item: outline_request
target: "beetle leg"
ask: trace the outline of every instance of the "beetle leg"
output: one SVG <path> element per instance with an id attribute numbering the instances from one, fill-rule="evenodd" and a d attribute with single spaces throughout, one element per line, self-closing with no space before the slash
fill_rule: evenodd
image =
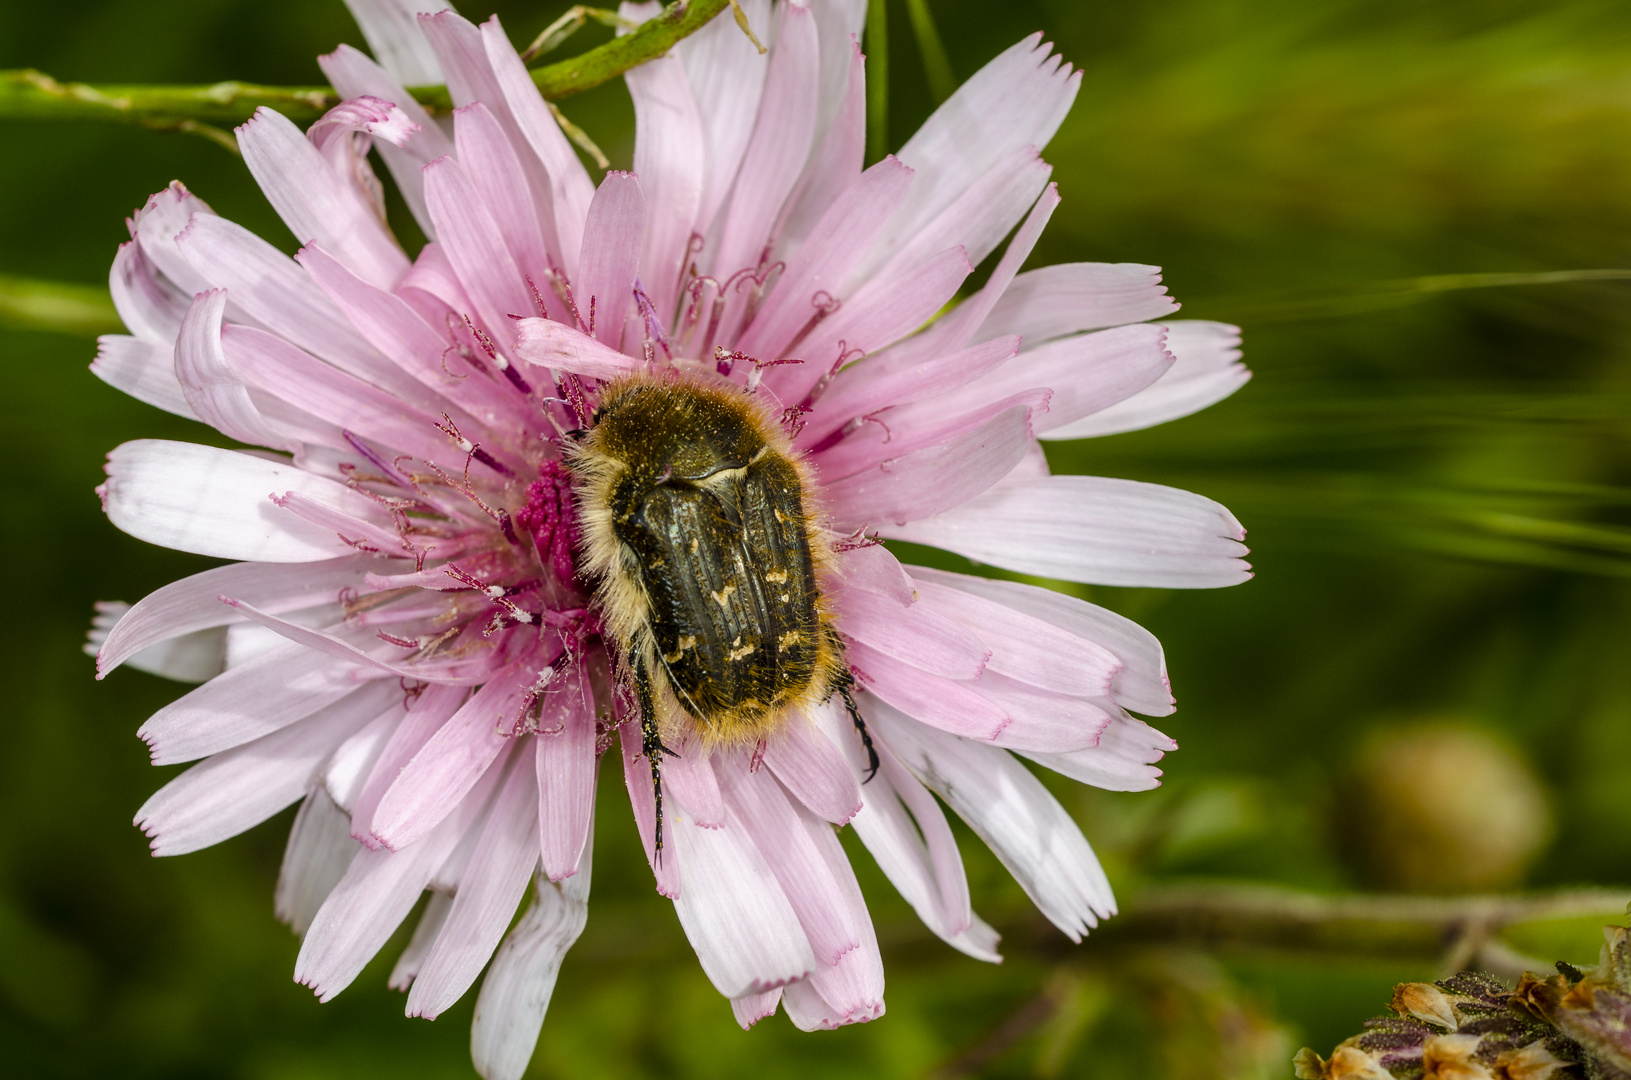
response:
<path id="1" fill-rule="evenodd" d="M 641 713 L 642 752 L 649 762 L 653 787 L 655 810 L 654 849 L 659 862 L 663 846 L 663 810 L 660 763 L 662 754 L 678 757 L 676 753 L 662 743 L 650 677 L 643 660 L 637 653 L 631 651 L 628 658 L 629 667 L 632 674 Z"/>
<path id="2" fill-rule="evenodd" d="M 880 766 L 880 758 L 850 690 L 855 684 L 854 676 L 846 670 L 839 679 L 837 688 L 843 700 L 849 716 L 861 739 L 868 756 L 869 766 L 863 784 L 869 782 L 876 774 Z"/>

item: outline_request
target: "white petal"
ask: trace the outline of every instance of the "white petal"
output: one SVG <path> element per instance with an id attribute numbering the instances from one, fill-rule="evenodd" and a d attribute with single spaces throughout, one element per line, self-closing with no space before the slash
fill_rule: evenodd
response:
<path id="1" fill-rule="evenodd" d="M 437 12 L 452 7 L 446 0 L 345 0 L 379 63 L 405 86 L 429 86 L 443 83 L 444 77 L 434 52 L 420 30 L 416 16 L 420 12 Z"/>
<path id="2" fill-rule="evenodd" d="M 937 546 L 989 564 L 1024 573 L 1094 584 L 1178 588 L 1209 588 L 1237 584 L 1251 578 L 1250 568 L 1243 560 L 1245 531 L 1226 509 L 1212 500 L 1173 488 L 1127 480 L 1080 476 L 1058 476 L 999 486 L 938 516 L 899 525 L 880 518 L 879 530 L 887 537 Z"/>
<path id="3" fill-rule="evenodd" d="M 173 342 L 162 343 L 125 335 L 103 335 L 98 338 L 98 353 L 90 368 L 91 372 L 107 384 L 147 404 L 189 419 L 199 419 L 188 403 L 175 374 Z"/>
<path id="4" fill-rule="evenodd" d="M 295 491 L 321 504 L 365 520 L 375 517 L 374 504 L 335 481 L 244 453 L 166 440 L 136 440 L 117 447 L 107 458 L 108 481 L 99 489 L 112 524 L 138 539 L 182 551 L 228 559 L 267 562 L 312 562 L 352 553 L 352 548 L 335 533 L 315 526 L 274 504 L 272 497 Z"/>
<path id="5" fill-rule="evenodd" d="M 453 904 L 453 895 L 447 892 L 432 890 L 408 944 L 399 957 L 387 981 L 388 988 L 400 991 L 408 990 L 412 985 L 445 923 Z"/>
<path id="6" fill-rule="evenodd" d="M 1051 440 L 1099 436 L 1146 428 L 1195 413 L 1231 395 L 1249 380 L 1252 375 L 1241 362 L 1240 329 L 1226 324 L 1201 321 L 1175 321 L 1164 324 L 1167 330 L 1166 348 L 1177 360 L 1161 378 L 1139 393 L 1073 423 L 1048 431 L 1043 437 Z"/>
<path id="7" fill-rule="evenodd" d="M 1075 941 L 1100 920 L 1116 912 L 1115 900 L 1104 873 L 1077 825 L 1034 776 L 1005 750 L 984 746 L 928 728 L 880 703 L 867 711 L 871 721 L 915 775 L 940 795 L 990 847 L 1048 919 Z"/>
<path id="8" fill-rule="evenodd" d="M 226 301 L 226 290 L 217 289 L 198 294 L 182 323 L 175 347 L 175 368 L 177 378 L 192 410 L 199 418 L 227 436 L 240 442 L 288 451 L 297 451 L 300 444 L 274 428 L 256 407 L 245 384 L 228 366 L 221 342 L 221 323 Z"/>
<path id="9" fill-rule="evenodd" d="M 532 1056 L 564 956 L 582 932 L 586 922 L 592 864 L 591 845 L 587 845 L 577 873 L 556 886 L 539 879 L 535 884 L 535 899 L 496 953 L 477 1000 L 471 1035 L 472 1054 L 477 1071 L 487 1080 L 520 1080 Z"/>
<path id="10" fill-rule="evenodd" d="M 1158 318 L 1178 309 L 1161 282 L 1161 268 L 1139 264 L 1073 263 L 1051 265 L 1017 275 L 977 330 L 976 340 L 1018 333 L 1029 346 L 1066 334 Z"/>
<path id="11" fill-rule="evenodd" d="M 1167 753 L 1178 748 L 1176 742 L 1143 722 L 1125 713 L 1113 717 L 1109 727 L 1100 734 L 1097 745 L 1091 748 L 1062 754 L 1024 753 L 1026 757 L 1065 776 L 1106 790 L 1121 791 L 1148 790 L 1160 785 L 1161 770 L 1153 766 Z"/>
<path id="12" fill-rule="evenodd" d="M 811 947 L 793 909 L 762 855 L 735 822 L 718 829 L 702 829 L 682 814 L 674 814 L 666 825 L 673 844 L 666 854 L 677 862 L 681 889 L 674 908 L 706 974 L 722 995 L 731 998 L 767 991 L 809 974 L 816 966 Z"/>
<path id="13" fill-rule="evenodd" d="M 734 182 L 757 117 L 769 56 L 760 54 L 730 19 L 717 18 L 678 45 L 705 130 L 707 173 L 697 219 L 699 232 L 706 232 Z M 743 0 L 741 7 L 762 40 L 771 26 L 770 0 Z"/>
<path id="14" fill-rule="evenodd" d="M 309 794 L 298 812 L 289 837 L 275 893 L 275 909 L 278 918 L 289 924 L 296 934 L 304 935 L 323 902 L 343 876 L 360 846 L 349 836 L 349 820 L 320 787 Z"/>

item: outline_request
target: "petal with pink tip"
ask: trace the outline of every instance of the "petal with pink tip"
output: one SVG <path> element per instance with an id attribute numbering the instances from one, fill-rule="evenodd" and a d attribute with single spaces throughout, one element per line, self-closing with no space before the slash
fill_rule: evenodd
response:
<path id="1" fill-rule="evenodd" d="M 1076 824 L 1034 776 L 1005 750 L 964 740 L 920 724 L 884 705 L 869 709 L 868 716 L 909 769 L 943 798 L 994 851 L 1042 913 L 1074 941 L 1116 911 L 1114 896 L 1095 855 Z"/>
<path id="2" fill-rule="evenodd" d="M 177 776 L 147 800 L 137 812 L 135 823 L 152 839 L 153 853 L 162 856 L 184 854 L 205 848 L 251 828 L 304 797 L 323 762 L 351 734 L 392 706 L 399 693 L 394 687 L 378 684 L 357 690 L 349 696 L 301 720 L 247 744 L 217 754 Z"/>
<path id="3" fill-rule="evenodd" d="M 410 990 L 407 1005 L 407 1015 L 434 1019 L 457 1001 L 476 980 L 508 928 L 538 861 L 538 790 L 531 762 L 518 760 L 501 786 L 445 923 Z"/>
<path id="4" fill-rule="evenodd" d="M 810 944 L 794 910 L 764 857 L 733 818 L 722 829 L 701 829 L 682 814 L 675 814 L 667 825 L 673 839 L 672 854 L 680 880 L 679 896 L 675 900 L 675 911 L 706 975 L 722 995 L 732 998 L 770 990 L 807 975 L 816 967 Z"/>
<path id="5" fill-rule="evenodd" d="M 1240 328 L 1220 323 L 1200 321 L 1177 321 L 1164 324 L 1167 334 L 1165 346 L 1177 361 L 1157 382 L 1136 394 L 1105 409 L 1047 432 L 1043 437 L 1053 439 L 1092 437 L 1142 429 L 1195 413 L 1231 395 L 1248 381 L 1252 375 L 1240 361 Z"/>
<path id="6" fill-rule="evenodd" d="M 762 993 L 750 994 L 731 1000 L 732 1013 L 738 1024 L 745 1030 L 749 1030 L 759 1021 L 773 1016 L 782 997 L 782 987 Z"/>
<path id="7" fill-rule="evenodd" d="M 177 550 L 228 559 L 267 562 L 314 562 L 353 552 L 335 533 L 312 526 L 275 505 L 270 498 L 292 490 L 364 520 L 374 517 L 373 503 L 335 481 L 244 453 L 166 440 L 134 440 L 116 448 L 108 455 L 107 480 L 101 490 L 105 509 L 112 524 L 136 538 Z"/>
<path id="8" fill-rule="evenodd" d="M 1239 584 L 1251 576 L 1243 543 L 1244 529 L 1224 507 L 1201 496 L 1168 487 L 1119 479 L 1079 476 L 1057 476 L 997 488 L 937 516 L 901 525 L 885 522 L 879 526 L 884 535 L 943 548 L 977 560 L 1024 573 L 1097 584 L 1177 588 L 1208 588 Z"/>
<path id="9" fill-rule="evenodd" d="M 576 874 L 588 841 L 596 786 L 595 711 L 589 680 L 580 665 L 572 664 L 552 683 L 544 699 L 536 742 L 535 767 L 539 796 L 535 815 L 538 819 L 543 873 L 552 883 Z"/>
<path id="10" fill-rule="evenodd" d="M 662 767 L 665 796 L 670 796 L 698 827 L 719 828 L 725 822 L 725 807 L 711 754 L 695 730 L 688 727 L 670 747 L 676 756 L 665 756 Z"/>
<path id="11" fill-rule="evenodd" d="M 978 338 L 1019 333 L 1029 346 L 1067 334 L 1159 318 L 1172 313 L 1178 306 L 1161 283 L 1161 268 L 1137 264 L 1073 263 L 1046 266 L 1016 276 L 978 328 Z"/>
<path id="12" fill-rule="evenodd" d="M 858 588 L 886 596 L 903 608 L 917 600 L 913 582 L 902 565 L 886 547 L 874 540 L 840 551 L 837 556 L 838 573 L 825 584 L 831 594 L 837 597 L 850 588 Z"/>
<path id="13" fill-rule="evenodd" d="M 577 330 L 561 323 L 539 318 L 519 320 L 516 353 L 523 360 L 536 366 L 597 379 L 609 380 L 634 370 L 638 363 L 633 357 L 609 348 Z"/>
<path id="14" fill-rule="evenodd" d="M 1095 702 L 1080 698 L 1052 693 L 994 673 L 988 673 L 977 683 L 977 691 L 1004 711 L 1012 721 L 991 742 L 1008 749 L 1027 752 L 1066 753 L 1093 747 L 1101 732 L 1111 723 L 1110 701 Z"/>
<path id="15" fill-rule="evenodd" d="M 131 241 L 120 245 L 110 270 L 109 280 L 110 296 L 123 323 L 139 340 L 165 345 L 173 343 L 191 298 L 160 272 L 139 242 Z"/>
<path id="16" fill-rule="evenodd" d="M 1164 655 L 1158 640 L 1148 630 L 1114 612 L 1053 590 L 1016 582 L 1002 581 L 913 566 L 911 572 L 916 581 L 937 583 L 1042 620 L 1070 634 L 1096 644 L 1109 651 L 1121 665 L 1111 681 L 1111 695 L 1123 707 L 1154 716 L 1168 715 L 1174 710 Z M 1019 678 L 1014 671 L 1005 673 Z"/>
<path id="17" fill-rule="evenodd" d="M 1110 791 L 1139 791 L 1151 789 L 1160 785 L 1161 770 L 1153 766 L 1166 753 L 1177 749 L 1177 744 L 1171 739 L 1143 722 L 1121 712 L 1100 735 L 1097 745 L 1092 748 L 1061 754 L 1024 753 L 1032 761 L 1077 781 Z"/>
<path id="18" fill-rule="evenodd" d="M 149 405 L 188 419 L 198 419 L 188 403 L 175 374 L 173 341 L 163 343 L 125 335 L 103 335 L 98 337 L 98 353 L 90 368 L 91 372 L 108 385 Z"/>
<path id="19" fill-rule="evenodd" d="M 252 119 L 237 129 L 237 140 L 245 162 L 270 203 L 301 243 L 317 241 L 364 279 L 385 288 L 393 287 L 408 270 L 409 262 L 371 206 L 351 182 L 335 173 L 330 164 L 290 120 L 268 108 L 260 107 Z"/>

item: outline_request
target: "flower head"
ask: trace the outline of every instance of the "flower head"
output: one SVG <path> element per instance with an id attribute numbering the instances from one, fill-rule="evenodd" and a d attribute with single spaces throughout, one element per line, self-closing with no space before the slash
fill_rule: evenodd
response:
<path id="1" fill-rule="evenodd" d="M 355 978 L 429 889 L 433 896 L 392 976 L 414 1015 L 436 1017 L 472 986 L 488 961 L 472 1042 L 484 1076 L 519 1076 L 531 1054 L 561 959 L 585 924 L 598 757 L 617 753 L 658 890 L 671 898 L 704 969 L 746 1027 L 782 1007 L 801 1028 L 833 1027 L 882 1015 L 884 972 L 867 910 L 833 826 L 850 824 L 930 929 L 967 954 L 995 960 L 997 935 L 973 913 L 957 847 L 933 790 L 991 846 L 1049 918 L 1074 939 L 1115 910 L 1110 888 L 1081 832 L 1015 754 L 1101 788 L 1148 789 L 1171 741 L 1134 717 L 1172 711 L 1160 645 L 1114 613 L 1041 588 L 901 565 L 878 538 L 910 539 L 1023 573 L 1114 585 L 1218 586 L 1247 578 L 1239 523 L 1212 501 L 1152 484 L 1049 474 L 1037 439 L 1113 434 L 1194 412 L 1242 384 L 1237 331 L 1211 323 L 1151 323 L 1175 310 L 1152 266 L 1076 264 L 1018 273 L 1059 200 L 1040 154 L 1073 102 L 1079 77 L 1034 36 L 1000 55 L 951 98 L 897 155 L 862 169 L 864 90 L 858 3 L 747 3 L 775 43 L 764 57 L 723 19 L 628 76 L 638 124 L 633 168 L 592 183 L 495 18 L 478 27 L 451 12 L 364 22 L 385 68 L 346 46 L 321 61 L 347 101 L 304 132 L 265 109 L 237 133 L 247 166 L 303 246 L 292 260 L 174 183 L 135 214 L 112 270 L 112 292 L 132 336 L 104 338 L 93 371 L 146 402 L 205 421 L 248 451 L 145 439 L 113 450 L 101 494 L 111 521 L 137 538 L 233 562 L 165 587 L 129 609 L 105 607 L 93 632 L 101 675 L 123 663 L 204 681 L 142 726 L 156 764 L 203 760 L 152 797 L 137 816 L 160 855 L 216 844 L 302 799 L 278 888 L 278 912 L 304 935 L 295 975 L 326 1000 Z M 734 589 L 781 580 L 744 515 L 761 451 L 692 474 L 655 461 L 643 491 L 717 515 L 713 526 L 673 524 L 664 552 L 740 551 L 740 574 L 674 600 L 704 572 L 644 569 L 583 465 L 610 389 L 633 382 L 713 394 L 785 468 L 765 512 L 808 548 L 805 600 L 759 596 L 762 620 L 816 612 L 776 640 L 792 656 L 804 630 L 825 635 L 827 668 L 743 709 L 748 737 L 725 739 L 687 688 L 685 642 L 660 626 L 661 604 L 718 630 Z M 431 242 L 411 259 L 387 230 L 368 150 L 377 148 Z M 444 128 L 401 85 L 444 78 L 458 107 Z M 741 634 L 719 645 L 758 678 L 772 643 Z M 988 281 L 939 318 L 976 265 L 1002 248 Z M 684 426 L 664 432 L 685 451 L 707 440 Z M 613 603 L 624 585 L 647 604 L 633 615 Z M 699 679 L 723 678 L 723 661 L 695 661 Z M 618 464 L 645 450 L 625 432 Z"/>

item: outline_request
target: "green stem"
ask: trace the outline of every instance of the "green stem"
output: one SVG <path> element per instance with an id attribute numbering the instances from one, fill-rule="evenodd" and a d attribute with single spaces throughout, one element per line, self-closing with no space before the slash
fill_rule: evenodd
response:
<path id="1" fill-rule="evenodd" d="M 880 160 L 889 152 L 887 124 L 888 116 L 888 53 L 887 0 L 869 0 L 865 27 L 867 159 L 872 162 Z"/>
<path id="2" fill-rule="evenodd" d="M 261 106 L 273 108 L 299 123 L 312 122 L 341 100 L 331 87 L 280 87 L 228 81 L 207 86 L 105 85 L 62 83 L 40 71 L 25 69 L 0 71 L 0 119 L 105 120 L 226 137 L 217 127 L 243 123 Z M 729 7 L 729 0 L 677 0 L 636 31 L 571 58 L 533 70 L 532 77 L 545 98 L 557 99 L 594 88 L 661 54 Z M 432 112 L 450 112 L 453 103 L 445 86 L 409 88 L 412 96 Z"/>
<path id="3" fill-rule="evenodd" d="M 75 335 L 92 336 L 102 333 L 122 333 L 123 327 L 104 286 L 91 286 L 0 276 L 0 324 L 23 329 L 52 331 Z"/>
<path id="4" fill-rule="evenodd" d="M 907 0 L 907 8 L 932 96 L 937 104 L 944 102 L 956 89 L 956 81 L 950 62 L 928 6 L 928 0 Z"/>

